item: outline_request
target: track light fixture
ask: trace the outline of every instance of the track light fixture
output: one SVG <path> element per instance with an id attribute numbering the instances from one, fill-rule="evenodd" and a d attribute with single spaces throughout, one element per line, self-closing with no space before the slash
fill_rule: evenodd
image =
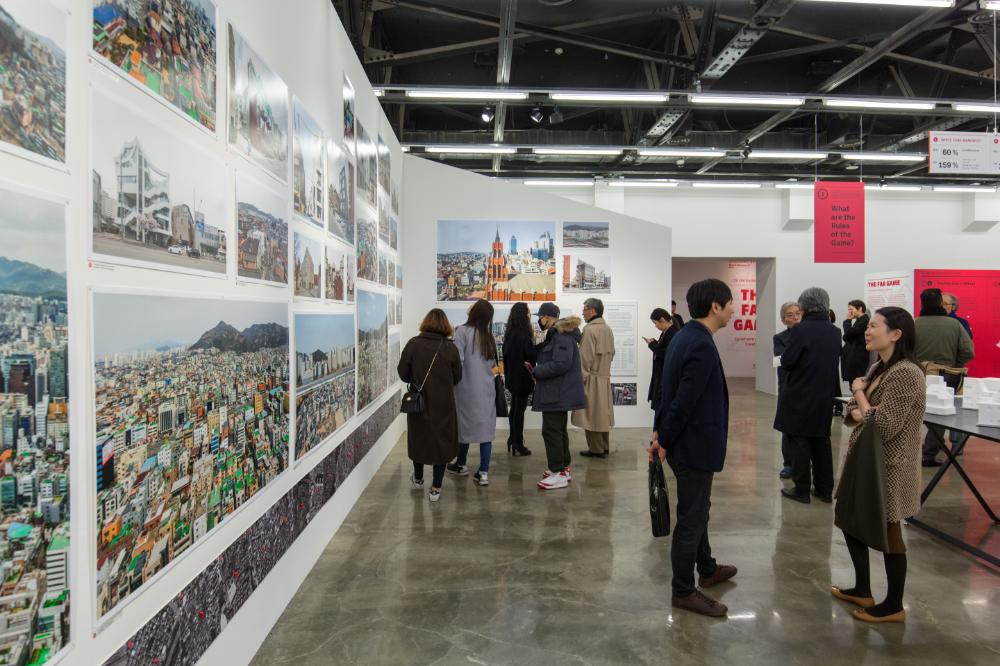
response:
<path id="1" fill-rule="evenodd" d="M 492 121 L 494 117 L 494 112 L 489 105 L 483 107 L 481 115 L 482 120 L 484 123 L 488 123 Z"/>
<path id="2" fill-rule="evenodd" d="M 541 123 L 544 117 L 540 107 L 536 105 L 532 110 L 530 114 L 531 120 L 537 124 Z"/>

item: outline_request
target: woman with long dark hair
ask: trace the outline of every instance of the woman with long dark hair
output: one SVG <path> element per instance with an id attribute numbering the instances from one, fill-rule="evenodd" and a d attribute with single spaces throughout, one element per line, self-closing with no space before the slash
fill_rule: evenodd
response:
<path id="1" fill-rule="evenodd" d="M 503 368 L 506 386 L 511 395 L 511 403 L 509 411 L 510 434 L 507 443 L 507 449 L 514 456 L 530 456 L 531 452 L 524 444 L 523 430 L 524 424 L 524 416 L 534 384 L 531 374 L 525 366 L 525 362 L 536 363 L 536 356 L 530 311 L 526 303 L 520 302 L 512 306 L 506 325 L 502 350 Z"/>
<path id="2" fill-rule="evenodd" d="M 878 310 L 871 319 L 865 337 L 867 350 L 878 353 L 879 361 L 865 377 L 855 379 L 852 385 L 852 399 L 845 408 L 845 424 L 854 426 L 847 456 L 849 460 L 864 427 L 877 427 L 882 440 L 886 469 L 886 504 L 888 547 L 884 555 L 888 586 L 887 599 L 876 605 L 871 593 L 868 545 L 845 530 L 844 534 L 855 570 L 855 586 L 849 589 L 831 588 L 833 596 L 860 606 L 852 615 L 859 620 L 876 623 L 904 621 L 906 616 L 902 603 L 907 567 L 906 548 L 902 538 L 901 522 L 920 510 L 921 450 L 920 432 L 926 401 L 924 372 L 916 362 L 915 349 L 916 330 L 913 318 L 907 311 L 897 307 L 887 307 Z"/>
<path id="3" fill-rule="evenodd" d="M 488 301 L 480 299 L 470 307 L 466 323 L 455 329 L 454 341 L 459 352 L 463 368 L 462 379 L 456 388 L 456 404 L 458 416 L 458 435 L 459 449 L 456 462 L 448 465 L 448 471 L 459 476 L 468 476 L 466 464 L 470 443 L 478 442 L 480 446 L 480 466 L 473 478 L 481 486 L 488 485 L 488 473 L 496 424 L 496 413 L 494 372 L 497 356 L 497 346 L 491 330 L 494 312 L 494 308 Z"/>

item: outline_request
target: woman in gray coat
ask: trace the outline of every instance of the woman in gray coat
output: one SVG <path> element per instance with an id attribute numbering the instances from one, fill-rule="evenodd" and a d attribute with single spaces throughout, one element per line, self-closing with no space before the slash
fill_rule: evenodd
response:
<path id="1" fill-rule="evenodd" d="M 494 309 L 488 301 L 480 299 L 470 307 L 466 323 L 456 328 L 454 341 L 462 361 L 462 379 L 455 389 L 455 399 L 458 416 L 458 433 L 459 449 L 456 462 L 448 465 L 447 469 L 451 473 L 462 476 L 469 475 L 466 464 L 470 443 L 480 443 L 480 465 L 473 478 L 481 486 L 488 485 L 488 473 L 496 427 L 496 411 L 494 373 L 497 355 L 496 343 L 491 331 Z"/>

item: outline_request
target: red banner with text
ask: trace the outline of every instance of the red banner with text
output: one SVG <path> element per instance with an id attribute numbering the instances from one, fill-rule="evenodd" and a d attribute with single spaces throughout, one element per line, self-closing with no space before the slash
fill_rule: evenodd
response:
<path id="1" fill-rule="evenodd" d="M 814 189 L 814 262 L 819 263 L 865 263 L 865 191 L 863 182 L 824 182 L 816 182 Z"/>
<path id="2" fill-rule="evenodd" d="M 972 330 L 975 358 L 968 365 L 970 377 L 1000 377 L 1000 270 L 978 270 L 916 269 L 914 273 L 915 291 L 915 311 L 920 312 L 920 292 L 928 288 L 938 288 L 957 297 L 959 304 L 957 315 L 967 320 Z"/>

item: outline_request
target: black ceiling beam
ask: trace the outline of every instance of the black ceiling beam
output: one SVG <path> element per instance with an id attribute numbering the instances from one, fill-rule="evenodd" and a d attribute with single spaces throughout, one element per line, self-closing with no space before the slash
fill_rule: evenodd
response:
<path id="1" fill-rule="evenodd" d="M 666 56 L 661 53 L 627 44 L 562 30 L 521 22 L 515 22 L 516 32 L 612 54 L 690 69 L 693 69 L 692 59 Z M 415 10 L 499 29 L 500 21 L 497 17 L 467 10 L 440 6 L 425 0 L 379 0 L 383 4 Z"/>

